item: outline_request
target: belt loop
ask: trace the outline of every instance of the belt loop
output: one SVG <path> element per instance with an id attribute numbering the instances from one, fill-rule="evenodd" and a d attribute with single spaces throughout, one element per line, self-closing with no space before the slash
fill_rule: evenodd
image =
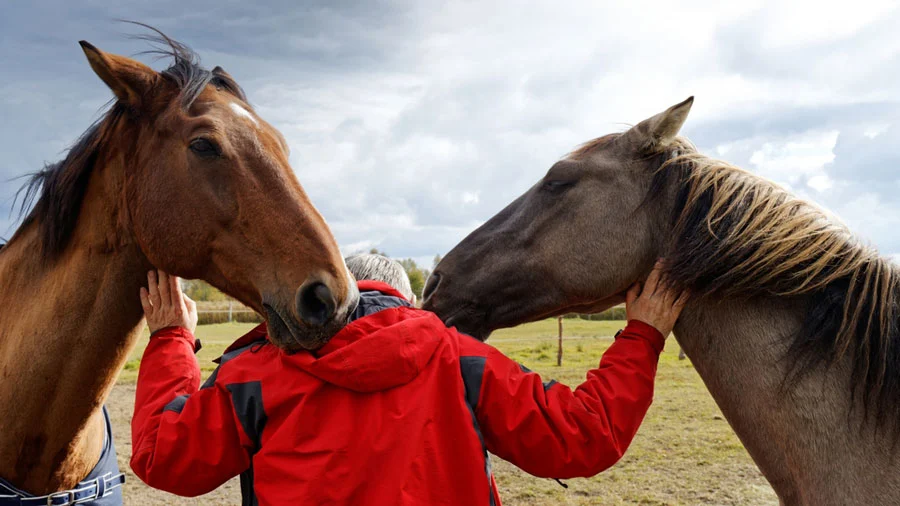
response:
<path id="1" fill-rule="evenodd" d="M 107 476 L 112 473 L 108 473 L 108 474 L 101 476 L 96 479 L 97 485 L 96 490 L 96 494 L 95 498 L 97 499 L 101 498 L 105 495 L 106 489 L 106 484 Z"/>
<path id="2" fill-rule="evenodd" d="M 70 491 L 58 492 L 47 496 L 46 505 L 49 506 L 65 506 L 70 505 L 75 503 L 75 496 L 74 491 Z M 66 502 L 62 503 L 55 503 L 53 500 L 57 498 L 64 498 Z"/>

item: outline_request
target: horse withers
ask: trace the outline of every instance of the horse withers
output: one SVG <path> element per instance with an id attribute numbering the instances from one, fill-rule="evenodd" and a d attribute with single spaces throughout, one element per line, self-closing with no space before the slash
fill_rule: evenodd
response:
<path id="1" fill-rule="evenodd" d="M 436 311 L 446 323 L 485 340 L 494 329 L 572 312 L 598 312 L 619 302 L 629 285 L 646 277 L 658 256 L 665 258 L 668 281 L 693 295 L 674 332 L 732 427 L 785 505 L 900 505 L 900 273 L 895 265 L 855 239 L 845 227 L 832 221 L 825 213 L 762 178 L 699 154 L 690 142 L 677 135 L 693 103 L 691 98 L 627 130 L 590 141 L 556 164 L 532 188 L 467 237 L 443 258 L 426 284 L 424 308 Z"/>
<path id="2" fill-rule="evenodd" d="M 116 96 L 110 110 L 81 137 L 63 160 L 37 173 L 25 197 L 36 197 L 35 205 L 0 254 L 0 372 L 3 378 L 0 390 L 0 476 L 15 487 L 36 495 L 70 489 L 91 472 L 103 451 L 106 434 L 102 405 L 142 330 L 142 310 L 137 293 L 151 268 L 207 281 L 267 317 L 272 341 L 288 351 L 318 348 L 345 324 L 359 297 L 330 230 L 300 186 L 288 162 L 288 146 L 280 133 L 256 114 L 235 80 L 219 67 L 206 71 L 187 47 L 160 34 L 154 40 L 175 63 L 160 73 L 134 60 L 104 52 L 87 43 L 80 43 L 91 67 Z"/>

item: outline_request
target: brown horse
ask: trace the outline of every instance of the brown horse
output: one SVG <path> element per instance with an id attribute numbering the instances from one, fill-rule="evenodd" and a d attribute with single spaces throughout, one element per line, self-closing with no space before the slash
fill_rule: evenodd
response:
<path id="1" fill-rule="evenodd" d="M 71 488 L 97 464 L 105 434 L 101 407 L 143 326 L 138 292 L 151 266 L 188 278 L 203 278 L 268 317 L 272 340 L 289 350 L 318 347 L 344 325 L 359 296 L 326 223 L 308 199 L 289 166 L 287 146 L 281 134 L 255 114 L 237 83 L 221 69 L 204 70 L 188 48 L 161 35 L 156 40 L 175 63 L 161 73 L 131 59 L 106 53 L 85 42 L 80 43 L 92 68 L 117 97 L 109 112 L 85 133 L 63 161 L 39 171 L 27 192 L 38 198 L 28 217 L 0 253 L 0 375 L 0 477 L 35 495 Z"/>
<path id="2" fill-rule="evenodd" d="M 621 133 L 592 140 L 553 166 L 541 181 L 466 238 L 445 257 L 427 283 L 425 307 L 436 311 L 446 322 L 483 339 L 493 330 L 564 313 L 599 311 L 618 302 L 629 285 L 646 277 L 658 256 L 667 258 L 668 281 L 693 293 L 674 333 L 735 431 L 785 505 L 900 505 L 900 293 L 900 271 L 816 208 L 771 183 L 735 167 L 705 157 L 677 133 L 688 115 L 692 98 Z"/>

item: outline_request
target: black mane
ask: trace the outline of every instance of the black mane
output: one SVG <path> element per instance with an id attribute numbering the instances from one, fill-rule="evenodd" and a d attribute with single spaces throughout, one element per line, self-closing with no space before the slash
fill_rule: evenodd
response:
<path id="1" fill-rule="evenodd" d="M 162 32 L 151 26 L 141 23 L 131 22 L 154 32 L 155 35 L 139 35 L 134 38 L 145 41 L 151 45 L 151 49 L 142 53 L 155 56 L 159 58 L 172 58 L 174 63 L 168 68 L 160 73 L 174 83 L 180 91 L 180 96 L 183 108 L 187 110 L 209 84 L 224 89 L 242 100 L 246 101 L 246 97 L 241 87 L 220 67 L 216 67 L 211 71 L 201 67 L 199 55 L 186 45 L 170 38 Z"/>
<path id="2" fill-rule="evenodd" d="M 13 205 L 22 197 L 19 209 L 19 217 L 26 216 L 10 241 L 14 241 L 21 230 L 36 220 L 40 223 L 42 254 L 49 259 L 58 255 L 68 244 L 77 222 L 92 171 L 102 147 L 108 141 L 107 137 L 117 123 L 129 118 L 129 112 L 123 104 L 116 101 L 72 146 L 63 160 L 46 165 L 40 170 L 30 175 L 27 182 L 17 192 Z M 187 110 L 209 84 L 225 90 L 246 102 L 243 90 L 232 78 L 219 67 L 210 71 L 200 66 L 199 56 L 186 45 L 172 39 L 153 27 L 140 23 L 132 23 L 150 30 L 155 33 L 135 37 L 151 44 L 152 48 L 144 53 L 172 59 L 174 63 L 160 74 L 177 87 L 182 108 Z"/>

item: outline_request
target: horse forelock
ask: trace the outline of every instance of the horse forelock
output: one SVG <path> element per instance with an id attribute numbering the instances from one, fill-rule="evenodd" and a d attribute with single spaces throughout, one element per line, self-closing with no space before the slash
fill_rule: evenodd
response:
<path id="1" fill-rule="evenodd" d="M 791 341 L 787 358 L 791 363 L 786 384 L 794 383 L 815 368 L 850 357 L 855 388 L 849 395 L 860 395 L 867 419 L 870 413 L 879 424 L 900 418 L 900 268 L 857 239 L 843 224 L 818 207 L 800 199 L 779 186 L 739 168 L 701 155 L 683 138 L 669 149 L 674 154 L 656 171 L 650 197 L 659 193 L 667 181 L 676 185 L 671 237 L 665 252 L 670 282 L 691 292 L 694 299 L 804 296 L 811 297 L 810 309 L 798 335 Z"/>
<path id="2" fill-rule="evenodd" d="M 34 221 L 39 221 L 42 250 L 42 254 L 49 259 L 60 253 L 66 246 L 74 230 L 93 169 L 97 161 L 101 146 L 109 142 L 119 122 L 128 112 L 128 108 L 118 102 L 113 102 L 111 107 L 83 133 L 68 151 L 64 160 L 46 165 L 40 170 L 30 175 L 24 185 L 17 191 L 13 206 L 19 203 L 19 217 L 24 219 L 9 241 L 14 241 L 21 230 Z M 209 85 L 225 90 L 246 103 L 246 98 L 242 89 L 230 76 L 217 68 L 211 71 L 201 67 L 197 54 L 186 45 L 172 39 L 153 27 L 140 23 L 132 23 L 153 31 L 156 35 L 140 35 L 135 37 L 148 42 L 154 47 L 144 53 L 172 58 L 173 62 L 161 75 L 176 86 L 178 92 L 175 97 L 186 111 Z"/>
<path id="3" fill-rule="evenodd" d="M 573 160 L 581 160 L 600 150 L 611 143 L 616 138 L 621 134 L 613 133 L 602 136 L 583 143 L 574 150 L 567 154 L 565 158 Z"/>
<path id="4" fill-rule="evenodd" d="M 205 89 L 210 84 L 227 91 L 236 97 L 246 102 L 246 97 L 242 89 L 233 78 L 219 68 L 208 70 L 201 66 L 199 55 L 188 46 L 169 37 L 164 33 L 154 27 L 138 22 L 131 23 L 145 28 L 155 33 L 135 36 L 135 38 L 148 42 L 152 47 L 141 54 L 153 55 L 159 58 L 172 58 L 172 63 L 169 68 L 160 72 L 163 76 L 175 84 L 180 91 L 181 106 L 187 110 Z"/>

